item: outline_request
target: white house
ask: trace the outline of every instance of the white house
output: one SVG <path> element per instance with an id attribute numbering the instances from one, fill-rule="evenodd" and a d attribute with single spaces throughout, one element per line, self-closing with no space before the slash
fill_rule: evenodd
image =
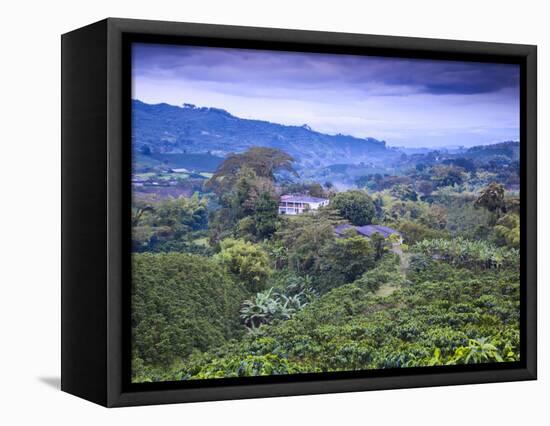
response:
<path id="1" fill-rule="evenodd" d="M 329 199 L 308 196 L 300 195 L 282 195 L 280 199 L 279 206 L 279 214 L 298 215 L 310 210 L 316 210 L 323 206 L 327 206 L 329 203 Z"/>

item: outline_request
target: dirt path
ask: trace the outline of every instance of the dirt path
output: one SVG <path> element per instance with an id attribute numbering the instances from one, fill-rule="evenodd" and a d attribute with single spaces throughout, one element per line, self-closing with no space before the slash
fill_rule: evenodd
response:
<path id="1" fill-rule="evenodd" d="M 400 262 L 399 269 L 402 275 L 405 276 L 407 269 L 409 265 L 409 255 L 402 250 L 401 245 L 395 245 L 389 250 L 399 256 Z M 375 293 L 376 297 L 377 296 L 385 297 L 390 295 L 398 289 L 400 285 L 395 285 L 391 283 L 386 283 L 381 286 Z"/>
<path id="2" fill-rule="evenodd" d="M 404 253 L 400 244 L 392 247 L 390 251 L 398 255 L 400 259 L 400 270 L 403 275 L 405 275 L 409 265 L 409 254 Z"/>

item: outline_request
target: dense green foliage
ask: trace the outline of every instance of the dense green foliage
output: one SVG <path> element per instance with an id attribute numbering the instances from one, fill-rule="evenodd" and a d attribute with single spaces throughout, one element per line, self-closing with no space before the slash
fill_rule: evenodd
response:
<path id="1" fill-rule="evenodd" d="M 253 206 L 252 214 L 240 220 L 238 224 L 238 233 L 250 239 L 257 240 L 262 240 L 271 237 L 277 229 L 279 225 L 278 216 L 278 202 L 269 192 L 262 192 L 256 200 Z"/>
<path id="2" fill-rule="evenodd" d="M 288 288 L 286 292 L 281 292 L 275 291 L 272 287 L 268 291 L 260 292 L 255 295 L 252 299 L 244 301 L 240 312 L 240 316 L 244 323 L 252 332 L 263 325 L 279 319 L 290 319 L 294 313 L 304 308 L 310 299 L 312 294 L 304 290 L 297 293 Z"/>
<path id="3" fill-rule="evenodd" d="M 322 254 L 323 248 L 335 240 L 334 227 L 336 220 L 330 215 L 321 214 L 317 215 L 312 214 L 310 215 L 303 215 L 287 219 L 285 225 L 277 234 L 283 256 L 282 263 L 292 270 L 297 272 L 303 275 L 307 274 L 314 275 L 318 274 L 320 267 L 320 261 Z"/>
<path id="4" fill-rule="evenodd" d="M 350 221 L 354 225 L 366 225 L 372 222 L 375 213 L 375 209 L 373 201 L 367 193 L 362 191 L 349 191 L 336 194 L 332 201 L 332 205 L 338 210 L 342 217 Z"/>
<path id="5" fill-rule="evenodd" d="M 214 174 L 210 180 L 206 182 L 205 186 L 214 190 L 218 195 L 218 201 L 221 208 L 211 212 L 210 242 L 215 244 L 225 237 L 238 236 L 253 240 L 260 240 L 271 236 L 279 226 L 278 214 L 278 200 L 272 174 L 280 168 L 287 168 L 291 159 L 287 156 L 283 158 L 276 164 L 269 164 L 268 152 L 262 151 L 254 153 L 254 169 L 248 166 L 236 167 L 233 163 L 239 164 L 250 157 L 243 154 L 244 159 L 236 155 L 227 160 L 233 164 L 232 168 L 222 163 L 223 167 Z"/>
<path id="6" fill-rule="evenodd" d="M 230 154 L 218 168 L 212 177 L 207 183 L 207 188 L 212 188 L 216 193 L 220 194 L 225 191 L 230 190 L 235 186 L 236 182 L 239 178 L 239 173 L 246 169 L 252 171 L 256 177 L 273 180 L 275 172 L 279 170 L 285 170 L 292 171 L 292 166 L 293 158 L 289 155 L 277 149 L 258 147 L 254 147 L 241 154 Z"/>
<path id="7" fill-rule="evenodd" d="M 203 175 L 197 193 L 177 197 L 146 197 L 133 200 L 133 288 L 132 289 L 133 381 L 192 380 L 197 379 L 499 362 L 519 360 L 519 198 L 515 144 L 496 144 L 494 148 L 462 150 L 460 155 L 431 152 L 417 156 L 400 155 L 392 170 L 364 172 L 374 167 L 365 164 L 333 164 L 322 172 L 299 170 L 310 177 L 298 179 L 294 158 L 275 148 L 252 148 L 228 155 L 213 173 Z M 294 216 L 277 214 L 281 193 L 329 198 L 329 206 Z M 367 238 L 352 228 L 336 235 L 335 226 L 379 224 L 399 232 L 386 238 L 377 232 Z M 225 116 L 221 112 L 191 108 L 185 113 Z M 145 143 L 139 155 L 152 158 L 159 153 L 148 151 Z M 342 182 L 349 184 L 351 175 L 356 188 L 341 191 Z M 317 172 L 324 178 L 318 182 L 310 178 Z"/>
<path id="8" fill-rule="evenodd" d="M 371 138 L 358 138 L 347 135 L 330 135 L 317 132 L 305 126 L 289 126 L 258 120 L 242 119 L 218 108 L 198 107 L 188 104 L 181 107 L 164 104 L 153 105 L 134 100 L 132 104 L 133 132 L 133 143 L 139 155 L 135 155 L 134 161 L 137 167 L 165 162 L 176 163 L 170 158 L 213 153 L 226 158 L 231 154 L 244 152 L 254 147 L 280 148 L 285 141 L 284 151 L 294 157 L 299 156 L 304 165 L 319 167 L 320 164 L 333 164 L 338 161 L 353 160 L 356 155 L 365 153 L 378 158 L 396 158 L 398 154 L 386 149 L 384 142 Z M 199 157 L 196 164 L 182 160 L 182 167 L 190 168 L 198 164 L 210 166 L 213 159 Z M 140 154 L 146 145 L 149 149 L 151 156 Z M 145 163 L 152 156 L 154 162 Z"/>
<path id="9" fill-rule="evenodd" d="M 517 248 L 519 249 L 520 241 L 520 219 L 519 214 L 511 213 L 504 216 L 498 220 L 494 228 L 496 237 L 499 241 L 501 245 L 506 245 L 510 247 Z"/>
<path id="10" fill-rule="evenodd" d="M 320 271 L 318 290 L 323 293 L 333 288 L 352 282 L 375 265 L 375 251 L 371 242 L 363 237 L 359 236 L 353 236 L 348 238 L 336 239 L 326 246 L 321 253 Z"/>
<path id="11" fill-rule="evenodd" d="M 271 269 L 267 253 L 260 247 L 254 244 L 242 240 L 228 239 L 224 239 L 220 244 L 221 251 L 214 257 L 220 264 L 250 291 L 258 291 L 262 289 L 267 277 L 271 274 Z"/>
<path id="12" fill-rule="evenodd" d="M 467 267 L 474 270 L 494 268 L 510 268 L 519 269 L 519 253 L 517 250 L 493 246 L 483 241 L 467 241 L 459 237 L 452 240 L 424 240 L 416 244 L 413 249 L 426 255 L 431 258 L 444 260 L 454 265 Z"/>
<path id="13" fill-rule="evenodd" d="M 194 350 L 205 350 L 238 334 L 239 330 L 237 317 L 240 305 L 246 293 L 240 286 L 235 284 L 215 261 L 201 256 L 177 253 L 163 254 L 144 254 L 133 254 L 132 312 L 134 367 L 134 376 L 143 379 L 145 373 L 144 366 L 166 365 L 171 363 L 175 358 L 189 356 Z"/>
<path id="14" fill-rule="evenodd" d="M 147 251 L 152 252 L 185 251 L 193 252 L 202 250 L 193 240 L 207 227 L 207 204 L 206 199 L 202 199 L 196 194 L 189 198 L 170 199 L 155 203 L 134 203 L 132 211 L 133 233 L 133 244 L 134 250 L 140 252 Z"/>
<path id="15" fill-rule="evenodd" d="M 509 270 L 493 270 L 482 276 L 468 269 L 452 267 L 435 260 L 422 270 L 410 274 L 408 282 L 398 271 L 397 265 L 390 258 L 353 283 L 337 288 L 311 303 L 287 320 L 276 321 L 247 336 L 239 342 L 231 342 L 219 348 L 190 358 L 187 364 L 178 366 L 166 373 L 166 379 L 243 376 L 261 374 L 282 374 L 264 371 L 263 365 L 282 365 L 284 373 L 304 371 L 330 371 L 489 362 L 517 360 L 519 355 L 519 309 L 517 273 Z M 386 297 L 375 296 L 372 285 L 389 283 L 401 285 L 401 289 Z M 256 368 L 247 368 L 255 362 Z"/>

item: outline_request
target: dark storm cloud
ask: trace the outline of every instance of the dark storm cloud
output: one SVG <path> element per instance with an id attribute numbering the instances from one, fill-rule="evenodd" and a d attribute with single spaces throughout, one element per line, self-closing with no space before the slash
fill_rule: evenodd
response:
<path id="1" fill-rule="evenodd" d="M 159 79 L 177 79 L 256 86 L 280 87 L 288 90 L 294 88 L 311 89 L 358 90 L 377 95 L 406 95 L 423 93 L 437 95 L 469 95 L 491 93 L 508 88 L 518 88 L 519 76 L 517 66 L 512 65 L 446 61 L 441 61 L 338 55 L 213 48 L 138 44 L 134 46 L 134 69 L 137 76 Z"/>
<path id="2" fill-rule="evenodd" d="M 446 62 L 442 63 L 432 63 L 431 67 L 415 76 L 414 83 L 422 87 L 424 92 L 435 94 L 479 94 L 496 92 L 505 88 L 514 88 L 518 87 L 519 81 L 519 76 L 517 72 L 517 67 L 508 65 L 471 63 L 455 63 Z"/>

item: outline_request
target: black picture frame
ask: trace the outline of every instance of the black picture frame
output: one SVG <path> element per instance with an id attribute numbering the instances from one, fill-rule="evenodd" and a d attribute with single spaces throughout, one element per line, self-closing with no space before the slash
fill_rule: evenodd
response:
<path id="1" fill-rule="evenodd" d="M 153 21 L 110 18 L 62 35 L 62 385 L 62 390 L 107 407 L 215 400 L 481 383 L 536 379 L 536 327 L 537 245 L 536 240 L 537 46 L 525 45 L 412 38 Z M 520 64 L 521 95 L 520 144 L 521 298 L 521 362 L 418 368 L 341 373 L 323 373 L 234 379 L 132 384 L 129 379 L 130 369 L 130 184 L 130 43 L 135 41 L 276 50 L 341 53 Z"/>

